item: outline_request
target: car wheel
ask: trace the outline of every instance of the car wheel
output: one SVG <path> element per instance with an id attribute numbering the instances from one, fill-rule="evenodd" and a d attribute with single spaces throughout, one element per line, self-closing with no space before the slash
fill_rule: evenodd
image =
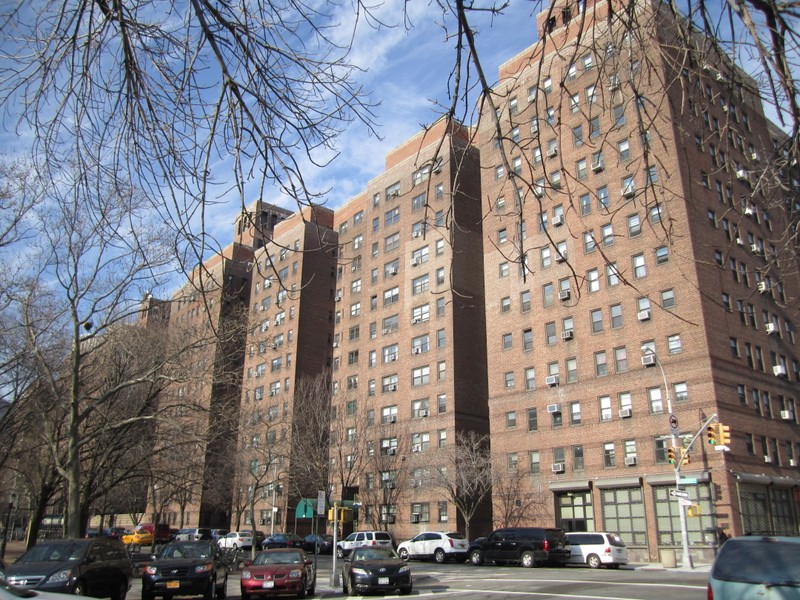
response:
<path id="1" fill-rule="evenodd" d="M 590 554 L 587 558 L 587 563 L 591 568 L 596 569 L 601 566 L 601 561 L 598 555 L 594 554 Z"/>
<path id="2" fill-rule="evenodd" d="M 308 595 L 313 596 L 315 593 L 316 575 L 315 573 L 315 578 L 312 582 L 311 585 L 308 589 Z"/>
<path id="3" fill-rule="evenodd" d="M 227 594 L 227 573 L 222 583 L 222 585 L 217 588 L 216 592 L 217 598 L 221 599 L 225 599 Z"/>
<path id="4" fill-rule="evenodd" d="M 78 581 L 75 586 L 72 593 L 77 596 L 83 596 L 87 595 L 86 587 L 84 581 Z"/>
<path id="5" fill-rule="evenodd" d="M 341 547 L 337 547 L 336 551 L 337 555 L 337 558 L 344 558 L 344 552 L 342 548 Z"/>
<path id="6" fill-rule="evenodd" d="M 614 569 L 618 569 L 620 568 L 620 564 L 618 563 L 615 563 L 608 565 L 608 567 Z"/>
<path id="7" fill-rule="evenodd" d="M 203 595 L 203 600 L 216 600 L 216 583 L 214 580 L 210 580 Z"/>
<path id="8" fill-rule="evenodd" d="M 476 549 L 470 552 L 469 559 L 472 565 L 479 566 L 483 564 L 483 556 L 481 550 Z"/>
<path id="9" fill-rule="evenodd" d="M 407 561 L 409 560 L 409 554 L 407 548 L 403 548 L 398 551 L 399 556 L 402 560 Z"/>
<path id="10" fill-rule="evenodd" d="M 409 582 L 409 585 L 405 587 L 400 588 L 400 593 L 403 595 L 407 595 L 411 594 L 413 588 L 413 584 Z"/>
<path id="11" fill-rule="evenodd" d="M 305 598 L 306 596 L 306 592 L 307 580 L 304 578 L 301 582 L 301 586 L 299 591 L 296 597 L 300 599 Z"/>
<path id="12" fill-rule="evenodd" d="M 531 568 L 536 566 L 535 556 L 534 556 L 533 552 L 527 551 L 521 555 L 520 560 L 522 566 L 526 568 Z"/>
<path id="13" fill-rule="evenodd" d="M 112 600 L 125 600 L 128 590 L 128 584 L 126 580 L 122 580 L 118 586 L 117 594 L 112 597 Z"/>
<path id="14" fill-rule="evenodd" d="M 437 548 L 434 553 L 434 558 L 435 562 L 441 564 L 447 561 L 447 556 L 444 550 L 440 548 Z"/>

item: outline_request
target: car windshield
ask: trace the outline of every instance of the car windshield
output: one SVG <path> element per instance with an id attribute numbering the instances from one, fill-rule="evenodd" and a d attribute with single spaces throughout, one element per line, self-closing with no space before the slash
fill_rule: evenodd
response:
<path id="1" fill-rule="evenodd" d="M 301 553 L 296 551 L 287 551 L 285 552 L 277 552 L 259 553 L 252 564 L 256 565 L 287 564 L 300 564 L 303 562 Z"/>
<path id="2" fill-rule="evenodd" d="M 353 552 L 353 561 L 385 560 L 397 559 L 399 558 L 393 549 L 376 547 L 374 548 L 364 548 L 358 549 Z"/>
<path id="3" fill-rule="evenodd" d="M 173 543 L 165 546 L 161 553 L 160 558 L 174 559 L 181 558 L 198 559 L 205 558 L 209 558 L 213 556 L 213 552 L 211 546 L 207 544 L 177 544 Z"/>
<path id="4" fill-rule="evenodd" d="M 729 542 L 722 546 L 712 571 L 712 577 L 719 580 L 760 584 L 785 585 L 800 586 L 800 543 L 774 540 L 765 540 L 761 542 Z"/>
<path id="5" fill-rule="evenodd" d="M 80 543 L 45 543 L 36 545 L 16 561 L 22 563 L 43 562 L 61 562 L 78 560 L 82 558 L 88 545 Z"/>

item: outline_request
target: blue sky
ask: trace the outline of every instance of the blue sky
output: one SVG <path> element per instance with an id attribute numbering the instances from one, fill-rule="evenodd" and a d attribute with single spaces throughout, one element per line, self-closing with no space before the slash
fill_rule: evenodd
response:
<path id="1" fill-rule="evenodd" d="M 435 102 L 448 104 L 448 79 L 455 57 L 454 42 L 447 39 L 442 24 L 442 15 L 438 7 L 427 2 L 411 2 L 406 6 L 412 26 L 408 31 L 403 26 L 403 1 L 388 0 L 377 10 L 384 22 L 399 25 L 392 28 L 360 28 L 350 58 L 351 62 L 365 70 L 359 78 L 364 90 L 370 93 L 372 100 L 380 103 L 375 112 L 381 140 L 369 134 L 361 123 L 354 123 L 340 136 L 337 146 L 340 156 L 324 169 L 309 168 L 305 175 L 312 190 L 331 190 L 327 197 L 327 206 L 337 208 L 365 189 L 369 180 L 383 173 L 385 154 L 421 130 L 422 125 L 434 122 L 439 114 Z M 499 65 L 536 41 L 535 11 L 540 10 L 541 1 L 514 0 L 502 15 L 490 20 L 487 16 L 473 16 L 478 30 L 477 38 L 486 75 L 493 84 L 496 79 Z M 230 238 L 230 226 L 239 210 L 238 201 L 233 197 L 229 203 L 217 206 L 214 233 L 220 242 Z M 264 199 L 294 209 L 292 201 L 276 196 Z M 454 24 L 452 15 L 448 15 L 448 25 L 451 29 Z M 344 26 L 340 29 L 345 36 L 349 29 Z"/>

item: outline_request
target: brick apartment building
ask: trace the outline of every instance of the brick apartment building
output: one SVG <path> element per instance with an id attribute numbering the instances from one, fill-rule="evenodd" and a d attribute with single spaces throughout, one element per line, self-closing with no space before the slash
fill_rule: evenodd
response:
<path id="1" fill-rule="evenodd" d="M 553 524 L 569 530 L 617 530 L 627 542 L 634 560 L 658 560 L 660 550 L 680 548 L 680 505 L 671 495 L 676 475 L 667 458 L 672 442 L 669 404 L 683 445 L 714 415 L 733 432 L 728 452 L 714 450 L 700 433 L 681 471 L 690 497 L 689 538 L 695 557 L 712 556 L 719 529 L 736 536 L 750 531 L 797 531 L 800 520 L 800 439 L 796 407 L 800 369 L 795 330 L 800 289 L 796 254 L 782 236 L 798 190 L 796 166 L 779 167 L 783 134 L 766 120 L 752 80 L 690 32 L 694 51 L 681 54 L 676 20 L 645 1 L 610 15 L 608 3 L 557 1 L 537 17 L 539 41 L 501 66 L 499 80 L 477 131 L 441 121 L 388 153 L 385 170 L 363 192 L 335 212 L 320 208 L 290 217 L 263 215 L 275 232 L 259 240 L 242 225 L 240 241 L 257 249 L 250 265 L 250 324 L 244 359 L 242 416 L 259 403 L 276 414 L 292 414 L 292 396 L 302 378 L 330 370 L 332 395 L 330 496 L 360 503 L 359 528 L 387 528 L 399 539 L 427 529 L 462 529 L 454 507 L 431 476 L 459 432 L 489 433 L 497 474 L 492 506 L 472 520 L 473 536 L 497 526 L 522 523 Z M 256 523 L 292 530 L 291 513 L 297 499 L 286 490 L 270 488 L 258 498 Z M 239 452 L 253 451 L 252 440 L 239 440 Z M 303 458 L 289 453 L 284 472 Z"/>
<path id="2" fill-rule="evenodd" d="M 795 402 L 800 374 L 795 336 L 798 291 L 797 258 L 779 237 L 786 229 L 785 208 L 774 202 L 775 194 L 796 196 L 797 184 L 763 169 L 778 146 L 749 77 L 698 43 L 693 53 L 680 53 L 675 20 L 644 2 L 609 16 L 609 3 L 555 3 L 537 17 L 541 40 L 503 65 L 493 97 L 502 135 L 498 135 L 488 106 L 479 129 L 485 223 L 484 243 L 489 401 L 492 450 L 510 473 L 524 472 L 531 483 L 520 506 L 538 505 L 545 521 L 570 530 L 619 531 L 637 559 L 658 560 L 660 549 L 680 546 L 679 504 L 668 492 L 675 487 L 675 473 L 667 458 L 672 437 L 666 408 L 669 399 L 685 444 L 713 414 L 733 431 L 729 452 L 716 451 L 700 436 L 681 472 L 697 482 L 686 486 L 693 507 L 687 524 L 692 552 L 711 557 L 718 527 L 730 533 L 798 530 L 798 429 Z M 495 518 L 503 507 L 495 493 Z"/>

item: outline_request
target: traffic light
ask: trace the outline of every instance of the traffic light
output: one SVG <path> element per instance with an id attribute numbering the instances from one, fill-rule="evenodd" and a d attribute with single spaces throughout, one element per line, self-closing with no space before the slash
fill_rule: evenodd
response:
<path id="1" fill-rule="evenodd" d="M 717 424 L 712 424 L 707 427 L 706 433 L 707 431 L 707 440 L 710 445 L 715 445 L 719 444 Z"/>
<path id="2" fill-rule="evenodd" d="M 688 517 L 700 517 L 702 514 L 701 508 L 699 504 L 693 504 L 688 507 L 687 514 Z"/>
<path id="3" fill-rule="evenodd" d="M 667 451 L 668 462 L 673 465 L 676 464 L 676 452 L 674 447 L 670 447 Z"/>
<path id="4" fill-rule="evenodd" d="M 682 465 L 688 465 L 690 462 L 690 456 L 688 452 L 684 452 L 682 456 L 681 466 Z"/>
<path id="5" fill-rule="evenodd" d="M 719 424 L 719 440 L 720 444 L 725 446 L 729 445 L 731 441 L 730 432 L 730 426 Z"/>

